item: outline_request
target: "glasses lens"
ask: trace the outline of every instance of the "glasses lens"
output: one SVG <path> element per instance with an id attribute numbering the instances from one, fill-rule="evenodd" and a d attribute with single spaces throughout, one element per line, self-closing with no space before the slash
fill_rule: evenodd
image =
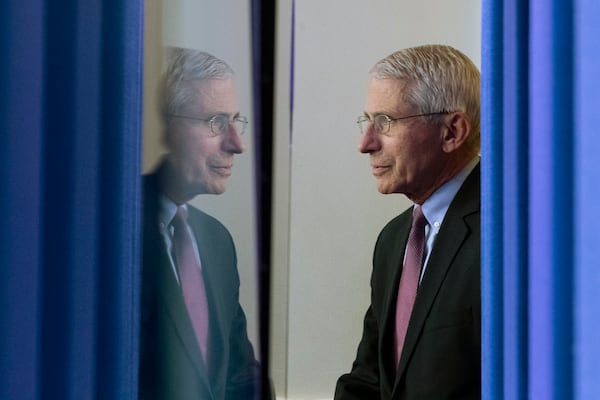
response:
<path id="1" fill-rule="evenodd" d="M 384 114 L 380 114 L 380 115 L 375 116 L 373 120 L 375 127 L 375 128 L 379 133 L 384 134 L 388 131 L 390 126 L 390 122 L 389 118 L 385 115 Z"/>
<path id="2" fill-rule="evenodd" d="M 239 116 L 234 119 L 234 122 L 235 128 L 238 134 L 242 135 L 245 131 L 248 121 L 246 117 Z"/>
<path id="3" fill-rule="evenodd" d="M 221 135 L 226 129 L 228 127 L 229 121 L 228 117 L 224 115 L 216 115 L 210 119 L 211 129 L 214 135 Z"/>
<path id="4" fill-rule="evenodd" d="M 365 116 L 359 116 L 356 121 L 361 133 L 363 134 L 367 131 L 370 120 Z"/>
<path id="5" fill-rule="evenodd" d="M 210 119 L 211 129 L 212 133 L 216 136 L 218 135 L 222 135 L 225 131 L 229 129 L 229 125 L 233 124 L 238 134 L 243 134 L 245 130 L 246 126 L 248 122 L 246 117 L 238 116 L 232 122 L 227 115 L 216 115 Z"/>

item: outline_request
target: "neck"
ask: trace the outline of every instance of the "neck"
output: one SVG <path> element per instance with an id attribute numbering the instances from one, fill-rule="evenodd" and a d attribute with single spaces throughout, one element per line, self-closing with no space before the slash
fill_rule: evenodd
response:
<path id="1" fill-rule="evenodd" d="M 178 206 L 186 203 L 195 197 L 189 194 L 185 189 L 186 186 L 180 178 L 181 174 L 177 173 L 175 166 L 167 160 L 162 166 L 158 172 L 159 184 L 159 190 L 167 197 L 174 202 Z"/>
<path id="2" fill-rule="evenodd" d="M 450 158 L 442 167 L 431 185 L 428 185 L 428 189 L 418 194 L 408 193 L 405 194 L 413 203 L 421 205 L 442 186 L 453 178 L 462 171 L 473 158 L 474 156 L 470 157 L 456 158 Z"/>

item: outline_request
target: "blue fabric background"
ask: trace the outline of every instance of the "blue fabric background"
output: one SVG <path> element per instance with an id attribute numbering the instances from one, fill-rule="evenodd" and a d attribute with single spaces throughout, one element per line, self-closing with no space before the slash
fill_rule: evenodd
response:
<path id="1" fill-rule="evenodd" d="M 137 358 L 139 275 L 139 195 L 141 119 L 143 4 L 142 0 L 69 0 L 65 2 L 7 0 L 0 3 L 0 222 L 0 399 L 133 399 L 137 391 Z"/>
<path id="2" fill-rule="evenodd" d="M 483 251 L 482 281 L 483 321 L 483 390 L 485 399 L 600 399 L 600 345 L 596 335 L 600 330 L 600 304 L 597 293 L 600 286 L 599 247 L 594 228 L 600 221 L 600 212 L 595 204 L 600 194 L 597 154 L 600 148 L 597 131 L 600 121 L 600 83 L 595 75 L 600 68 L 600 26 L 594 21 L 600 13 L 600 5 L 592 0 L 483 0 L 482 69 Z"/>

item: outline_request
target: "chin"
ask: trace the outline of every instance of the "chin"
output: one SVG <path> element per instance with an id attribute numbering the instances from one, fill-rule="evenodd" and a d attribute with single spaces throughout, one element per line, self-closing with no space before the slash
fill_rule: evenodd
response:
<path id="1" fill-rule="evenodd" d="M 393 194 L 404 193 L 404 192 L 401 187 L 391 185 L 387 184 L 382 184 L 377 186 L 378 191 L 382 194 Z"/>
<path id="2" fill-rule="evenodd" d="M 382 194 L 389 194 L 394 193 L 396 192 L 389 187 L 390 186 L 384 185 L 378 185 L 377 190 Z"/>
<path id="3" fill-rule="evenodd" d="M 226 189 L 226 186 L 223 184 L 215 184 L 217 185 L 213 185 L 206 187 L 206 189 L 205 193 L 208 194 L 219 195 L 225 193 Z"/>

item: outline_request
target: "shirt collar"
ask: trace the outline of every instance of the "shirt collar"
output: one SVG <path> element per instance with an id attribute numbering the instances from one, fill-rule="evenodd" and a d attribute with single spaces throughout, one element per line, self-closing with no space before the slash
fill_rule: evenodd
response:
<path id="1" fill-rule="evenodd" d="M 478 155 L 470 161 L 460 172 L 434 192 L 422 205 L 423 214 L 424 214 L 431 228 L 437 235 L 449 206 L 462 185 L 468 176 L 476 166 L 480 159 Z"/>
<path id="2" fill-rule="evenodd" d="M 159 209 L 158 216 L 161 227 L 168 227 L 172 221 L 177 211 L 178 206 L 171 200 L 163 194 L 159 194 Z M 184 203 L 183 207 L 187 209 L 187 205 Z"/>

